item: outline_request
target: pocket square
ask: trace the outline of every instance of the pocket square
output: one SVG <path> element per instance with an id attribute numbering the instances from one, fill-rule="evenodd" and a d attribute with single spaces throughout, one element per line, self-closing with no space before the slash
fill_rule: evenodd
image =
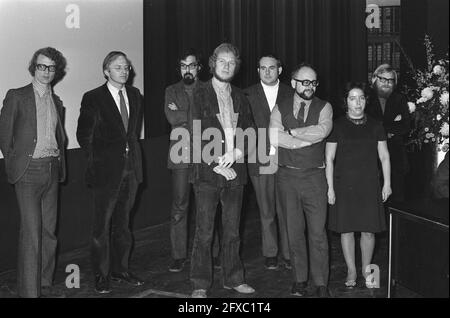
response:
<path id="1" fill-rule="evenodd" d="M 401 115 L 397 115 L 394 120 L 394 122 L 401 121 L 402 120 L 402 116 Z"/>

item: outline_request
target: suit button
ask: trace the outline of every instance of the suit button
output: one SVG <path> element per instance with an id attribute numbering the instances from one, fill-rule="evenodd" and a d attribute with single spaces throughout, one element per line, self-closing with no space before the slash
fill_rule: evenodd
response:
<path id="1" fill-rule="evenodd" d="M 224 140 L 221 140 L 222 143 L 224 143 Z"/>
<path id="2" fill-rule="evenodd" d="M 33 141 L 34 141 L 35 144 L 37 141 L 36 137 Z"/>

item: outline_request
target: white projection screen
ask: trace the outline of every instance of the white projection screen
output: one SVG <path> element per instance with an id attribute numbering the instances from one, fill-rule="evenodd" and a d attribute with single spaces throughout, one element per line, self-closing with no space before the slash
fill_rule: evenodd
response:
<path id="1" fill-rule="evenodd" d="M 54 91 L 62 100 L 66 109 L 65 126 L 69 141 L 68 148 L 79 148 L 76 138 L 76 129 L 79 112 L 80 104 L 83 93 L 101 85 L 105 82 L 102 71 L 102 62 L 107 53 L 114 50 L 119 50 L 125 52 L 131 61 L 136 74 L 133 84 L 143 92 L 143 0 L 80 0 L 76 1 L 56 0 L 0 0 L 0 57 L 2 71 L 0 75 L 0 108 L 3 107 L 3 100 L 8 89 L 21 87 L 31 82 L 31 77 L 28 71 L 28 64 L 33 54 L 37 49 L 49 46 L 54 47 L 63 53 L 67 60 L 67 73 L 64 79 L 55 86 Z"/>

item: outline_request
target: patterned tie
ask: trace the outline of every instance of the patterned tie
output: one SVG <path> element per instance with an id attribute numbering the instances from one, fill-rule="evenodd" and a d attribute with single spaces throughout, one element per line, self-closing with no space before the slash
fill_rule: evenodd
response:
<path id="1" fill-rule="evenodd" d="M 123 123 L 126 131 L 128 130 L 128 113 L 124 97 L 122 91 L 123 90 L 119 90 L 120 104 L 120 110 Z"/>
<path id="2" fill-rule="evenodd" d="M 298 113 L 297 118 L 300 123 L 304 123 L 304 116 L 306 103 L 305 102 L 301 102 L 301 104 L 299 105 L 301 105 Z"/>

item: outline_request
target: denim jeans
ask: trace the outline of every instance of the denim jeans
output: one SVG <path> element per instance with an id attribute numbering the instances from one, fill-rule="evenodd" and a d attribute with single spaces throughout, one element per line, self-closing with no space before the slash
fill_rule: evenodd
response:
<path id="1" fill-rule="evenodd" d="M 171 218 L 170 235 L 172 255 L 173 259 L 185 259 L 187 255 L 187 225 L 191 185 L 189 182 L 190 169 L 172 169 L 172 197 Z"/>
<path id="2" fill-rule="evenodd" d="M 191 271 L 190 278 L 193 285 L 194 289 L 208 289 L 211 285 L 213 281 L 212 246 L 217 206 L 220 201 L 222 207 L 222 236 L 221 261 L 223 272 L 223 285 L 230 287 L 234 287 L 244 283 L 244 269 L 239 255 L 240 241 L 239 229 L 243 191 L 243 186 L 227 187 L 217 187 L 204 183 L 195 186 L 195 192 L 197 209 L 196 220 L 196 228 L 191 260 Z"/>
<path id="3" fill-rule="evenodd" d="M 18 250 L 17 285 L 18 295 L 22 297 L 39 297 L 43 286 L 51 286 L 55 267 L 55 256 L 57 244 L 55 233 L 57 214 L 59 163 L 58 158 L 49 157 L 40 159 L 32 159 L 25 173 L 15 185 L 15 190 L 20 212 L 20 226 Z"/>

